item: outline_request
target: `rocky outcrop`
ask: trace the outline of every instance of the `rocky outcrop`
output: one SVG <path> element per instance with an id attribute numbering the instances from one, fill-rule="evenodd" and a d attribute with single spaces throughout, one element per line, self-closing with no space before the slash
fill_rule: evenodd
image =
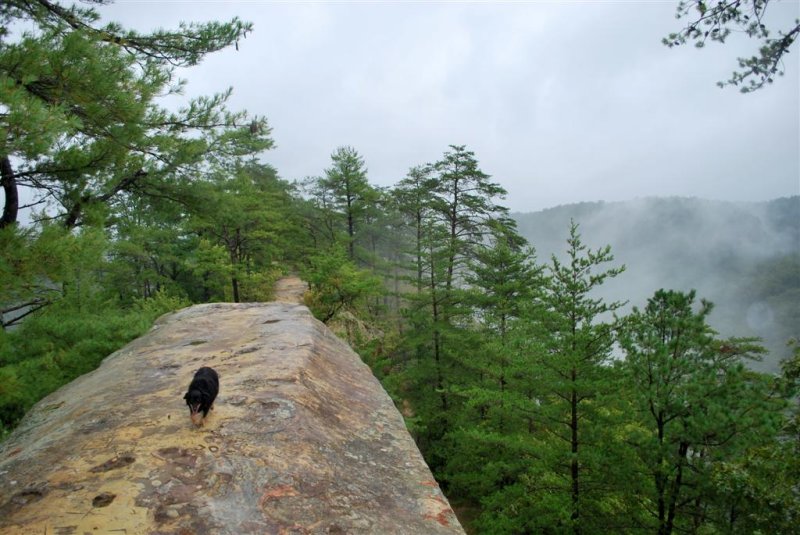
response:
<path id="1" fill-rule="evenodd" d="M 107 358 L 100 367 L 41 401 L 0 449 L 0 533 L 63 534 L 106 533 L 118 534 L 379 533 L 464 533 L 415 446 L 391 400 L 357 355 L 300 305 L 280 296 L 277 302 L 265 304 L 214 304 L 194 306 L 163 317 L 149 333 Z M 196 368 L 212 365 L 220 374 L 220 394 L 203 427 L 194 427 L 182 397 Z M 302 286 L 289 284 L 301 296 Z"/>

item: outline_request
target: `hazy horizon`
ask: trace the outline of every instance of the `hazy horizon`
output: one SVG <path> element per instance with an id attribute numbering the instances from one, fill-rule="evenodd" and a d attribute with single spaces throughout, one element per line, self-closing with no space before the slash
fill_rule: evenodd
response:
<path id="1" fill-rule="evenodd" d="M 511 214 L 518 222 L 520 232 L 535 249 L 539 263 L 549 264 L 551 255 L 564 259 L 570 219 L 578 223 L 583 243 L 592 250 L 610 245 L 614 260 L 606 267 L 626 265 L 625 272 L 604 284 L 595 295 L 609 301 L 629 301 L 622 311 L 629 311 L 634 305 L 642 309 L 655 291 L 661 288 L 686 292 L 696 289 L 698 302 L 702 297 L 717 305 L 709 317 L 709 324 L 725 336 L 757 336 L 763 338 L 771 354 L 758 369 L 776 372 L 778 357 L 788 355 L 786 343 L 791 336 L 800 337 L 793 318 L 800 318 L 800 304 L 790 295 L 766 295 L 763 290 L 765 281 L 774 278 L 785 281 L 780 293 L 800 291 L 796 277 L 783 280 L 788 274 L 764 274 L 764 266 L 776 266 L 775 262 L 782 258 L 797 258 L 800 252 L 800 196 L 764 201 L 726 201 L 681 197 L 654 197 L 636 201 L 575 203 L 533 212 Z"/>

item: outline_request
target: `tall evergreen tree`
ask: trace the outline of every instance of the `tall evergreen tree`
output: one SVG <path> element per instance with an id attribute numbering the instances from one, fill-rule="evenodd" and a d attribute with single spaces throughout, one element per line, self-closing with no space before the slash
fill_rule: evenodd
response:
<path id="1" fill-rule="evenodd" d="M 432 195 L 430 200 L 431 218 L 427 239 L 429 284 L 428 289 L 431 305 L 434 358 L 437 364 L 437 387 L 441 390 L 442 410 L 448 410 L 448 399 L 445 375 L 453 372 L 454 348 L 449 347 L 448 342 L 454 342 L 458 331 L 457 317 L 469 312 L 460 296 L 470 262 L 476 255 L 483 242 L 490 234 L 492 224 L 508 213 L 506 208 L 495 203 L 495 199 L 505 195 L 505 190 L 480 169 L 474 154 L 463 146 L 452 145 L 442 158 L 431 166 L 433 173 Z"/>
<path id="2" fill-rule="evenodd" d="M 478 253 L 490 240 L 494 226 L 503 223 L 507 209 L 495 203 L 506 192 L 481 171 L 474 154 L 463 147 L 452 146 L 439 162 L 413 169 L 396 190 L 398 199 L 407 203 L 399 209 L 405 217 L 411 236 L 409 276 L 412 290 L 405 295 L 408 308 L 406 316 L 411 326 L 407 339 L 411 357 L 406 363 L 405 372 L 407 390 L 404 394 L 415 414 L 412 429 L 432 468 L 438 471 L 446 462 L 446 444 L 442 441 L 458 417 L 462 398 L 453 392 L 473 383 L 478 378 L 474 366 L 464 366 L 479 343 L 476 333 L 469 328 L 473 321 L 473 311 L 467 299 L 467 276 Z"/>
<path id="3" fill-rule="evenodd" d="M 466 150 L 465 146 L 450 145 L 450 151 L 445 152 L 442 159 L 432 165 L 435 178 L 431 206 L 436 219 L 444 228 L 447 238 L 442 250 L 444 254 L 445 270 L 444 288 L 446 293 L 450 292 L 465 263 L 474 257 L 474 251 L 489 233 L 490 222 L 507 214 L 507 208 L 493 203 L 495 199 L 504 197 L 506 192 L 500 185 L 491 181 L 490 176 L 480 170 L 474 153 Z"/>
<path id="4" fill-rule="evenodd" d="M 714 507 L 711 488 L 712 475 L 724 462 L 731 461 L 749 448 L 771 442 L 780 424 L 782 402 L 772 389 L 766 377 L 747 370 L 743 359 L 757 358 L 762 350 L 749 339 L 718 340 L 706 322 L 713 306 L 704 300 L 695 311 L 695 291 L 686 293 L 658 290 L 643 310 L 635 309 L 626 319 L 620 343 L 625 353 L 624 367 L 642 429 L 631 441 L 651 481 L 647 489 L 647 498 L 652 506 L 651 526 L 660 535 L 688 531 L 695 532 L 711 524 L 711 511 Z"/>
<path id="5" fill-rule="evenodd" d="M 457 501 L 460 497 L 469 504 L 493 499 L 507 487 L 516 484 L 520 475 L 525 472 L 526 458 L 530 453 L 530 428 L 524 412 L 532 408 L 525 378 L 530 372 L 530 359 L 519 350 L 518 332 L 521 324 L 532 321 L 531 310 L 539 308 L 546 282 L 543 273 L 543 267 L 536 264 L 534 254 L 512 227 L 499 224 L 493 225 L 491 239 L 477 254 L 466 277 L 468 285 L 466 298 L 473 311 L 473 321 L 469 329 L 475 340 L 470 344 L 462 344 L 458 365 L 468 372 L 453 390 L 455 395 L 463 400 L 454 429 L 446 438 L 448 450 L 446 467 L 440 476 Z M 486 515 L 487 526 L 492 526 L 497 518 Z"/>
<path id="6" fill-rule="evenodd" d="M 375 202 L 375 197 L 367 179 L 364 160 L 353 147 L 340 147 L 331 155 L 332 165 L 325 172 L 325 184 L 332 194 L 335 205 L 345 220 L 348 240 L 346 244 L 350 260 L 356 260 L 355 249 L 357 228 L 361 223 L 371 201 Z"/>
<path id="7" fill-rule="evenodd" d="M 413 269 L 415 273 L 413 280 L 417 293 L 421 292 L 424 286 L 424 239 L 427 223 L 430 217 L 430 205 L 434 183 L 431 174 L 431 166 L 417 166 L 410 169 L 406 177 L 395 186 L 393 192 L 398 211 L 405 217 L 408 226 L 411 230 L 411 249 L 407 252 L 413 257 Z"/>
<path id="8" fill-rule="evenodd" d="M 468 405 L 478 408 L 482 420 L 487 420 L 502 433 L 510 417 L 506 398 L 514 379 L 510 375 L 516 371 L 513 365 L 513 324 L 525 317 L 532 306 L 542 298 L 545 285 L 544 268 L 536 265 L 534 251 L 528 248 L 524 239 L 517 234 L 513 225 L 496 222 L 492 225 L 490 243 L 478 250 L 475 258 L 470 264 L 470 272 L 466 278 L 468 289 L 467 300 L 475 312 L 476 319 L 474 329 L 479 333 L 480 343 L 473 355 L 461 360 L 463 367 L 474 369 L 475 381 L 464 390 L 469 399 Z"/>
<path id="9" fill-rule="evenodd" d="M 226 167 L 220 167 L 211 176 L 214 181 L 202 186 L 204 204 L 195 211 L 193 226 L 202 236 L 223 247 L 228 255 L 232 301 L 236 302 L 266 299 L 269 288 L 259 288 L 259 280 L 271 282 L 269 274 L 273 260 L 281 259 L 284 252 L 290 248 L 291 236 L 298 240 L 298 234 L 292 228 L 299 225 L 292 209 L 292 200 L 288 192 L 288 185 L 281 181 L 272 167 L 254 162 Z"/>
<path id="10" fill-rule="evenodd" d="M 527 481 L 534 499 L 547 497 L 543 503 L 551 509 L 541 517 L 540 529 L 556 526 L 575 534 L 601 532 L 601 525 L 612 525 L 613 508 L 603 499 L 613 500 L 613 493 L 605 492 L 614 475 L 613 447 L 606 433 L 613 427 L 609 412 L 603 405 L 616 388 L 613 370 L 609 364 L 614 340 L 614 324 L 609 316 L 623 304 L 618 302 L 607 303 L 594 294 L 606 280 L 620 274 L 625 267 L 605 267 L 613 259 L 609 246 L 592 251 L 582 242 L 577 223 L 571 224 L 565 263 L 554 256 L 548 270 L 548 284 L 544 298 L 546 313 L 532 327 L 541 343 L 533 348 L 543 352 L 530 355 L 536 375 L 537 407 L 536 416 L 540 423 L 543 454 L 538 462 L 532 465 L 533 471 Z"/>

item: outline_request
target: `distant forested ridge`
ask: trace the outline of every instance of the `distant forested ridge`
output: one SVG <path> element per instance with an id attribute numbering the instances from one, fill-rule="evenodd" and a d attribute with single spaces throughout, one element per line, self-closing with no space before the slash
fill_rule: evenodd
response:
<path id="1" fill-rule="evenodd" d="M 580 223 L 583 237 L 592 246 L 610 244 L 616 260 L 627 266 L 625 275 L 607 284 L 598 294 L 607 299 L 629 300 L 629 306 L 642 306 L 655 288 L 667 288 L 687 291 L 692 289 L 717 305 L 708 322 L 723 335 L 759 336 L 770 351 L 763 363 L 753 363 L 759 369 L 777 371 L 779 359 L 790 355 L 789 339 L 800 337 L 800 195 L 763 202 L 730 202 L 677 197 L 640 199 L 621 202 L 591 202 L 563 205 L 531 213 L 513 213 L 520 233 L 535 247 L 540 258 L 561 253 L 570 219 Z"/>

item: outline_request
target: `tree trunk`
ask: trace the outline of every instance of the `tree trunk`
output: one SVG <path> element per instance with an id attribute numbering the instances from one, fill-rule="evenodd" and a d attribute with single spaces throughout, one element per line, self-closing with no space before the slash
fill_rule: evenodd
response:
<path id="1" fill-rule="evenodd" d="M 679 459 L 677 471 L 670 495 L 670 501 L 667 514 L 666 525 L 664 531 L 664 535 L 671 535 L 674 529 L 677 505 L 680 492 L 682 485 L 682 479 L 684 462 L 689 448 L 689 444 L 685 442 L 681 442 L 679 446 Z"/>
<path id="2" fill-rule="evenodd" d="M 233 299 L 235 303 L 239 303 L 240 301 L 239 288 L 239 282 L 238 280 L 234 275 L 231 280 L 232 283 Z"/>
<path id="3" fill-rule="evenodd" d="M 666 477 L 663 471 L 663 456 L 660 452 L 654 476 L 654 481 L 656 489 L 659 527 L 658 534 L 663 535 L 666 524 Z M 660 411 L 656 418 L 658 434 L 659 452 L 662 451 L 664 439 L 664 423 Z"/>
<path id="4" fill-rule="evenodd" d="M 353 200 L 353 196 L 350 190 L 350 182 L 348 178 L 346 185 L 346 195 L 347 213 L 348 235 L 349 239 L 348 248 L 350 260 L 354 262 L 354 229 L 353 210 L 352 206 Z"/>
<path id="5" fill-rule="evenodd" d="M 348 212 L 348 233 L 349 239 L 348 248 L 350 260 L 354 262 L 354 228 L 352 214 Z"/>
<path id="6" fill-rule="evenodd" d="M 439 308 L 437 300 L 433 252 L 431 249 L 431 260 L 430 283 L 433 329 L 433 345 L 437 379 L 437 389 L 439 390 L 442 403 L 442 410 L 446 412 L 448 408 L 447 398 L 443 388 L 443 380 L 441 350 L 441 337 L 439 329 Z"/>
<path id="7" fill-rule="evenodd" d="M 80 198 L 71 208 L 66 216 L 64 224 L 65 228 L 72 229 L 77 225 L 85 207 L 95 203 L 106 203 L 121 191 L 127 191 L 130 186 L 134 184 L 140 179 L 149 175 L 144 170 L 140 169 L 131 175 L 124 178 L 107 193 L 94 197 L 90 194 L 83 194 Z"/>
<path id="8" fill-rule="evenodd" d="M 240 228 L 236 228 L 232 245 L 229 239 L 228 243 L 230 258 L 233 271 L 233 274 L 231 278 L 233 297 L 235 303 L 240 303 L 240 291 L 238 278 L 236 273 L 242 257 L 241 248 L 241 233 Z"/>
<path id="9" fill-rule="evenodd" d="M 579 500 L 580 496 L 578 452 L 579 451 L 578 428 L 578 406 L 577 391 L 573 388 L 571 395 L 571 451 L 572 455 L 571 464 L 572 494 L 572 512 L 571 517 L 573 525 L 573 532 L 577 535 L 580 533 L 579 522 L 580 518 L 579 511 Z M 571 377 L 573 384 L 576 382 L 576 370 L 573 368 Z"/>
<path id="10" fill-rule="evenodd" d="M 421 293 L 423 284 L 423 271 L 422 248 L 422 215 L 421 211 L 417 211 L 416 218 L 416 238 L 417 270 L 417 294 Z"/>
<path id="11" fill-rule="evenodd" d="M 90 200 L 86 197 L 83 197 L 73 205 L 67 214 L 64 223 L 65 228 L 70 229 L 74 228 L 77 224 L 82 211 L 83 206 L 83 202 Z"/>
<path id="12" fill-rule="evenodd" d="M 16 180 L 10 160 L 8 156 L 3 156 L 0 160 L 0 181 L 5 197 L 5 201 L 2 214 L 0 217 L 0 229 L 4 228 L 17 222 L 19 203 L 18 190 Z"/>
<path id="13" fill-rule="evenodd" d="M 452 194 L 452 202 L 448 211 L 448 215 L 450 226 L 450 230 L 447 271 L 446 282 L 446 288 L 447 296 L 449 297 L 452 285 L 454 274 L 454 268 L 457 246 L 459 207 L 460 200 L 459 193 L 459 185 L 457 176 L 454 180 Z M 458 172 L 457 166 L 454 172 Z"/>

